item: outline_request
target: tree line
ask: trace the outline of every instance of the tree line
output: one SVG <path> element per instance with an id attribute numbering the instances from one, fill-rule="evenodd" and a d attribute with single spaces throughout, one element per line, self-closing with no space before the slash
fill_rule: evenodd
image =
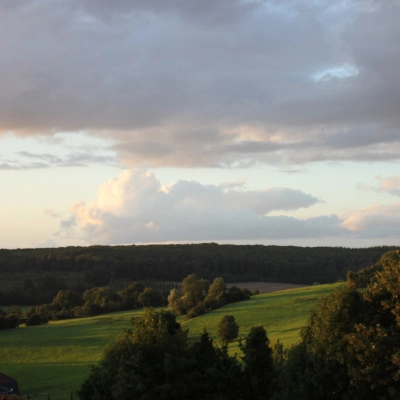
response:
<path id="1" fill-rule="evenodd" d="M 271 281 L 302 284 L 323 283 L 330 283 L 346 279 L 346 273 L 350 270 L 356 271 L 376 263 L 385 252 L 396 249 L 396 247 L 376 247 L 357 249 L 338 247 L 317 247 L 309 248 L 289 246 L 235 245 L 220 245 L 213 243 L 204 244 L 105 246 L 73 247 L 42 249 L 20 249 L 12 250 L 0 249 L 0 270 L 2 277 L 0 288 L 0 304 L 4 305 L 49 303 L 60 289 L 70 289 L 79 293 L 96 286 L 105 286 L 116 280 L 124 280 L 139 281 L 155 279 L 159 281 L 181 281 L 192 272 L 209 281 L 221 276 L 226 282 L 257 281 Z"/>
<path id="2" fill-rule="evenodd" d="M 188 319 L 193 318 L 229 303 L 248 299 L 253 293 L 247 289 L 233 286 L 228 289 L 222 278 L 215 278 L 211 285 L 208 280 L 199 278 L 196 274 L 190 274 L 181 283 L 173 282 L 145 281 L 141 282 L 124 281 L 124 285 L 119 282 L 114 281 L 110 287 L 96 287 L 86 290 L 82 295 L 69 289 L 63 289 L 58 292 L 51 302 L 32 306 L 22 313 L 20 306 L 13 306 L 7 311 L 0 310 L 0 329 L 9 329 L 18 327 L 21 322 L 29 326 L 45 324 L 50 321 L 88 317 L 117 311 L 132 310 L 144 307 L 156 307 L 167 306 L 179 315 L 186 315 Z M 120 286 L 124 289 L 117 290 Z"/>
<path id="3" fill-rule="evenodd" d="M 94 367 L 78 393 L 81 400 L 103 399 L 128 400 L 135 398 L 140 400 L 153 399 L 207 399 L 324 400 L 384 400 L 400 398 L 400 251 L 393 251 L 383 257 L 379 266 L 372 274 L 361 270 L 358 277 L 364 280 L 364 288 L 360 289 L 361 284 L 355 275 L 331 294 L 321 299 L 302 330 L 300 342 L 286 349 L 278 342 L 271 344 L 263 326 L 253 327 L 247 336 L 239 339 L 240 354 L 230 355 L 226 344 L 236 337 L 238 328 L 230 317 L 221 322 L 217 332 L 223 339 L 219 345 L 215 343 L 206 331 L 196 340 L 189 340 L 187 334 L 176 320 L 175 315 L 171 310 L 158 312 L 148 309 L 143 318 L 133 320 L 134 328 L 123 333 L 118 340 L 107 347 L 99 364 Z"/>

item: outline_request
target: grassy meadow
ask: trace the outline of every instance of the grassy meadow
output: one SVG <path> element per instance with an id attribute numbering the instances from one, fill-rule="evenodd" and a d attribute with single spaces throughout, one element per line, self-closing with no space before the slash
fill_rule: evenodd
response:
<path id="1" fill-rule="evenodd" d="M 100 360 L 104 346 L 118 336 L 123 330 L 131 327 L 130 318 L 135 315 L 140 315 L 141 311 L 128 311 L 89 318 L 52 322 L 46 325 L 35 327 L 22 327 L 18 329 L 0 331 L 0 371 L 17 379 L 21 393 L 30 396 L 32 400 L 50 397 L 51 400 L 70 400 L 70 394 L 78 389 L 87 376 L 91 366 Z M 238 336 L 245 336 L 253 325 L 263 325 L 266 329 L 270 340 L 279 339 L 286 347 L 298 341 L 300 328 L 304 325 L 310 310 L 314 308 L 320 296 L 330 293 L 337 284 L 321 285 L 257 295 L 244 302 L 229 304 L 208 314 L 186 321 L 181 316 L 179 320 L 184 328 L 189 329 L 189 337 L 198 337 L 205 327 L 212 337 L 216 339 L 217 325 L 222 316 L 227 314 L 234 315 L 240 328 Z M 230 353 L 239 353 L 237 341 L 230 345 Z"/>

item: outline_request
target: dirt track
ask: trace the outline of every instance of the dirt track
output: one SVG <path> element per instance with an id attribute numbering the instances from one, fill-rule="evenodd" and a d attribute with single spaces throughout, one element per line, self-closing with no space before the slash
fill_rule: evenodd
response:
<path id="1" fill-rule="evenodd" d="M 305 287 L 305 285 L 301 285 L 281 283 L 261 282 L 239 282 L 237 283 L 227 284 L 228 287 L 235 286 L 242 288 L 246 288 L 250 290 L 250 291 L 254 291 L 258 289 L 260 293 L 267 293 L 289 289 L 299 288 L 301 287 Z"/>

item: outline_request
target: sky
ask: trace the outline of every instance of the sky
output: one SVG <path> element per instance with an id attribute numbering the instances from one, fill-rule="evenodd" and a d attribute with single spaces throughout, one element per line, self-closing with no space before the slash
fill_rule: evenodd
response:
<path id="1" fill-rule="evenodd" d="M 244 244 L 363 247 L 400 244 L 400 0 L 1 0 L 0 5 L 0 248 L 23 248 L 160 243 L 188 243 L 207 242 Z"/>

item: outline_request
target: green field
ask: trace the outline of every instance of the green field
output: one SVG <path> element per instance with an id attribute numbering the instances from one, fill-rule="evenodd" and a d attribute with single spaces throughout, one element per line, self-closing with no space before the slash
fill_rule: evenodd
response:
<path id="1" fill-rule="evenodd" d="M 30 395 L 31 400 L 50 397 L 51 400 L 69 400 L 71 393 L 76 391 L 87 376 L 91 366 L 100 360 L 104 346 L 110 341 L 115 339 L 123 330 L 131 327 L 130 320 L 133 315 L 140 315 L 141 311 L 134 312 L 129 311 L 89 318 L 55 322 L 42 326 L 0 331 L 0 371 L 17 379 L 22 395 Z M 322 285 L 258 295 L 246 301 L 228 305 L 203 316 L 187 321 L 181 320 L 183 327 L 189 329 L 189 337 L 197 337 L 202 333 L 204 328 L 215 338 L 217 325 L 222 316 L 227 314 L 234 315 L 240 328 L 239 336 L 244 336 L 254 325 L 264 325 L 271 340 L 278 338 L 286 346 L 298 341 L 300 328 L 304 325 L 310 310 L 314 308 L 319 297 L 333 291 L 335 285 Z M 234 353 L 239 351 L 237 341 L 231 345 L 230 351 Z"/>

